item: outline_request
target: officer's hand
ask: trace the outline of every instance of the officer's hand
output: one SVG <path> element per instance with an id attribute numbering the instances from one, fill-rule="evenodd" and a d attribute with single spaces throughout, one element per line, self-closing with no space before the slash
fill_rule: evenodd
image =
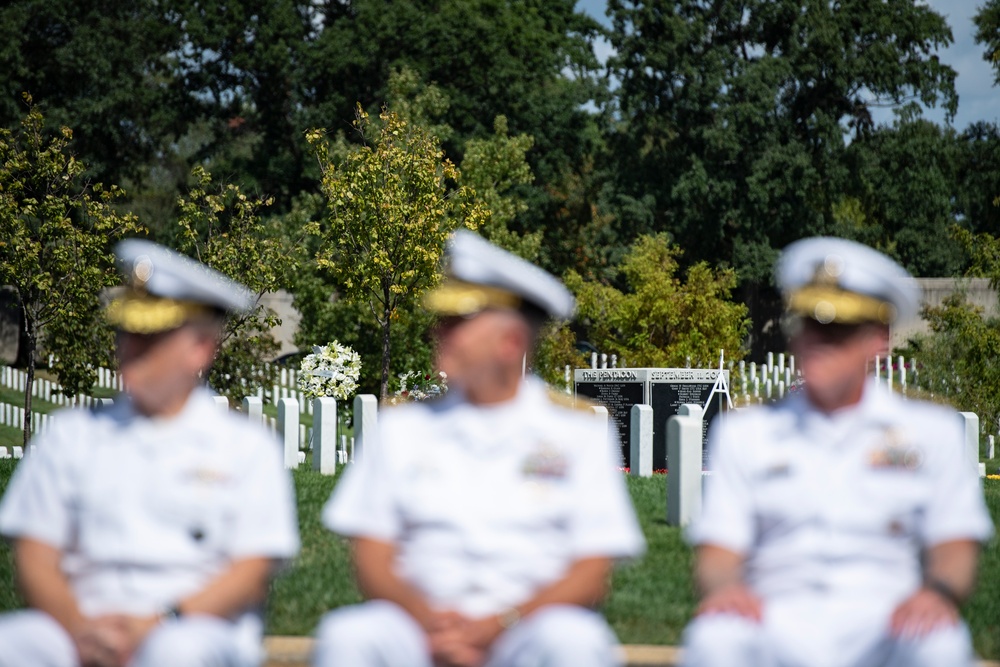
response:
<path id="1" fill-rule="evenodd" d="M 100 617 L 87 620 L 74 631 L 73 638 L 82 667 L 124 667 L 128 659 L 126 648 L 128 637 L 126 627 L 115 618 L 107 617 Z"/>
<path id="2" fill-rule="evenodd" d="M 744 583 L 736 583 L 723 586 L 711 592 L 703 598 L 696 613 L 698 615 L 727 613 L 741 616 L 758 622 L 762 621 L 763 609 L 762 601 Z"/>
<path id="3" fill-rule="evenodd" d="M 907 638 L 922 637 L 939 628 L 953 625 L 958 621 L 959 615 L 958 610 L 953 602 L 936 591 L 921 587 L 915 594 L 908 598 L 896 608 L 891 618 L 890 625 L 891 631 L 894 636 Z"/>
<path id="4" fill-rule="evenodd" d="M 434 613 L 426 629 L 431 658 L 436 667 L 479 667 L 485 662 L 486 652 L 480 648 L 471 644 L 469 640 L 469 627 L 472 621 L 466 617 L 454 611 L 442 611 Z"/>

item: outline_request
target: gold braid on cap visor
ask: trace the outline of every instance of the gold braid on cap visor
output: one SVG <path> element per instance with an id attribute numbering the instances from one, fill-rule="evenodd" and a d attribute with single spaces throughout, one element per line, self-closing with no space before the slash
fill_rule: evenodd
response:
<path id="1" fill-rule="evenodd" d="M 110 323 L 121 330 L 138 334 L 149 334 L 161 332 L 176 328 L 198 315 L 210 312 L 211 308 L 199 303 L 157 297 L 144 292 L 130 290 L 120 297 L 113 300 L 106 308 L 105 315 Z"/>
<path id="2" fill-rule="evenodd" d="M 791 293 L 788 298 L 788 309 L 792 312 L 814 319 L 821 323 L 833 323 L 856 324 L 864 322 L 877 322 L 889 325 L 896 317 L 896 309 L 891 303 L 872 297 L 844 290 L 835 286 L 811 284 Z"/>
<path id="3" fill-rule="evenodd" d="M 521 298 L 509 291 L 489 286 L 473 284 L 455 280 L 449 280 L 430 292 L 424 298 L 424 305 L 430 310 L 443 315 L 470 315 L 491 308 L 517 309 L 522 304 Z"/>

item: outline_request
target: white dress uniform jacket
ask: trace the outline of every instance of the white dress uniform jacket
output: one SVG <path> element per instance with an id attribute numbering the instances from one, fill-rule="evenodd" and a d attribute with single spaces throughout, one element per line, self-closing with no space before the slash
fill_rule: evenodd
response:
<path id="1" fill-rule="evenodd" d="M 0 533 L 10 538 L 30 537 L 59 549 L 64 554 L 63 567 L 83 613 L 90 616 L 113 613 L 152 615 L 204 587 L 234 559 L 253 557 L 287 559 L 295 555 L 299 546 L 293 488 L 277 444 L 264 430 L 227 411 L 219 410 L 205 389 L 195 391 L 180 415 L 170 419 L 149 419 L 135 413 L 126 397 L 120 396 L 110 409 L 95 411 L 74 410 L 58 414 L 49 430 L 37 437 L 33 453 L 19 465 L 0 507 Z M 250 610 L 233 628 L 247 645 L 260 642 L 260 615 Z"/>
<path id="2" fill-rule="evenodd" d="M 771 627 L 779 643 L 802 645 L 803 655 L 814 656 L 803 664 L 825 664 L 823 655 L 847 656 L 886 635 L 891 611 L 921 585 L 921 552 L 928 547 L 951 540 L 987 540 L 993 532 L 975 467 L 965 458 L 961 420 L 954 411 L 921 401 L 907 401 L 869 382 L 859 405 L 828 415 L 814 409 L 801 392 L 774 406 L 741 410 L 714 426 L 710 444 L 714 469 L 707 486 L 703 516 L 689 534 L 694 544 L 712 544 L 745 555 L 745 579 L 765 603 L 765 626 L 782 617 L 779 612 L 768 616 L 768 609 L 795 608 L 784 627 Z M 744 664 L 786 664 L 748 660 Z M 858 664 L 847 661 L 829 664 Z"/>
<path id="3" fill-rule="evenodd" d="M 644 542 L 621 475 L 617 447 L 610 442 L 604 425 L 588 413 L 555 404 L 542 383 L 533 379 L 523 382 L 515 399 L 502 405 L 482 407 L 466 403 L 456 391 L 441 400 L 387 409 L 380 417 L 378 442 L 365 443 L 361 461 L 348 471 L 324 510 L 324 524 L 342 535 L 375 539 L 397 545 L 397 572 L 423 594 L 433 607 L 456 610 L 473 618 L 500 613 L 532 597 L 535 592 L 562 577 L 570 563 L 588 557 L 627 558 L 642 553 Z"/>

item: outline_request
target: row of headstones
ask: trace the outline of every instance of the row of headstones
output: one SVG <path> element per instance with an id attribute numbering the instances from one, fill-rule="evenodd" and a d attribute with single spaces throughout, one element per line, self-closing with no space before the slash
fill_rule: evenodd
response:
<path id="1" fill-rule="evenodd" d="M 297 369 L 284 367 L 277 370 L 275 377 L 278 382 L 278 386 L 283 387 L 297 387 L 298 375 L 299 371 Z M 270 364 L 265 364 L 266 368 L 270 369 Z M 268 374 L 270 377 L 270 372 Z"/>
<path id="2" fill-rule="evenodd" d="M 60 386 L 56 383 L 44 378 L 35 378 L 32 384 L 32 396 L 59 405 L 74 405 L 82 403 L 84 396 L 68 397 L 59 392 Z M 27 385 L 27 372 L 8 366 L 3 366 L 0 370 L 0 386 L 15 390 L 23 393 Z M 104 368 L 98 368 L 97 387 L 116 390 L 121 390 L 121 379 L 115 371 Z"/>
<path id="3" fill-rule="evenodd" d="M 32 396 L 60 406 L 81 405 L 88 407 L 96 400 L 86 395 L 68 397 L 59 392 L 59 385 L 47 379 L 37 377 L 32 385 Z M 3 366 L 0 370 L 0 385 L 20 392 L 24 392 L 27 382 L 27 373 L 9 366 Z M 282 398 L 291 398 L 298 401 L 300 413 L 312 415 L 312 402 L 303 399 L 301 393 L 282 384 L 274 384 L 272 388 L 272 396 L 275 403 Z M 114 370 L 101 367 L 97 369 L 97 379 L 96 386 L 104 389 L 121 390 L 121 378 Z M 280 377 L 283 384 L 291 380 L 294 387 L 297 371 L 282 368 Z M 261 387 L 256 394 L 260 399 L 264 400 L 264 391 Z"/>
<path id="4" fill-rule="evenodd" d="M 666 500 L 666 518 L 668 525 L 684 526 L 699 518 L 701 511 L 702 487 L 702 476 L 710 473 L 702 471 L 703 441 L 703 409 L 701 405 L 686 404 L 679 406 L 677 414 L 668 418 L 666 427 L 667 459 L 671 463 L 667 471 Z M 653 409 L 650 405 L 638 404 L 631 408 L 630 459 L 629 475 L 649 478 L 653 473 Z M 594 406 L 589 409 L 601 418 L 606 428 L 610 427 L 609 413 L 604 406 Z"/>
<path id="5" fill-rule="evenodd" d="M 20 429 L 24 429 L 25 411 L 22 407 L 6 403 L 0 403 L 0 426 L 5 426 Z M 38 433 L 47 429 L 51 423 L 53 418 L 52 415 L 38 412 L 32 412 L 31 424 L 33 433 Z"/>
<path id="6" fill-rule="evenodd" d="M 312 467 L 323 474 L 335 474 L 338 464 L 346 464 L 362 453 L 366 434 L 370 437 L 376 431 L 378 402 L 374 395 L 364 394 L 355 397 L 353 401 L 354 436 L 348 449 L 346 436 L 338 437 L 337 401 L 332 398 L 316 398 L 311 403 L 313 422 L 309 440 L 313 454 Z M 283 444 L 285 468 L 296 469 L 305 459 L 305 452 L 301 450 L 303 429 L 299 423 L 300 408 L 297 400 L 293 398 L 279 398 L 277 404 L 277 418 L 272 423 L 278 438 Z M 267 423 L 263 410 L 263 401 L 259 396 L 243 398 L 242 410 L 249 420 Z M 223 397 L 215 397 L 221 409 L 228 409 L 228 401 Z"/>
<path id="7" fill-rule="evenodd" d="M 703 408 L 699 405 L 684 404 L 678 410 L 678 414 L 668 418 L 666 427 L 667 459 L 670 463 L 667 471 L 666 516 L 669 525 L 683 526 L 697 519 L 701 512 L 702 484 L 703 477 L 712 473 L 702 470 L 703 444 Z M 653 409 L 650 405 L 638 404 L 632 407 L 629 450 L 631 464 L 628 474 L 641 477 L 650 477 L 653 473 Z M 978 414 L 961 411 L 965 439 L 964 456 L 982 477 L 986 475 L 985 464 L 980 463 L 980 435 Z M 601 405 L 589 408 L 608 424 L 609 417 L 607 409 Z M 995 453 L 995 440 L 991 434 L 988 441 L 987 456 L 992 459 Z"/>
<path id="8" fill-rule="evenodd" d="M 794 354 L 767 352 L 766 361 L 762 363 L 740 361 L 738 363 L 729 362 L 729 369 L 733 377 L 731 391 L 741 394 L 746 402 L 753 401 L 758 402 L 783 398 L 786 392 L 801 376 L 796 370 Z M 905 393 L 909 375 L 916 379 L 917 369 L 916 361 L 912 360 L 907 364 L 905 358 L 899 355 L 894 364 L 892 357 L 875 357 L 875 381 L 880 384 L 884 381 L 887 387 L 891 390 L 895 384 Z M 598 355 L 595 351 L 591 357 L 591 368 L 609 368 L 617 368 L 618 364 L 617 356 L 604 354 Z M 570 366 L 565 367 L 565 381 L 568 387 L 570 383 Z M 687 366 L 691 366 L 689 359 Z"/>
<path id="9" fill-rule="evenodd" d="M 348 451 L 346 436 L 342 436 L 338 448 L 337 417 L 337 401 L 331 398 L 318 398 L 313 401 L 313 428 L 307 430 L 304 425 L 299 424 L 299 408 L 296 400 L 289 398 L 278 399 L 278 417 L 274 420 L 263 413 L 263 400 L 258 397 L 245 397 L 242 402 L 242 411 L 248 418 L 274 430 L 283 446 L 285 467 L 294 469 L 304 462 L 306 454 L 301 448 L 308 447 L 313 450 L 313 468 L 324 474 L 334 474 L 338 464 L 350 462 L 363 446 L 364 435 L 374 433 L 377 422 L 377 398 L 372 395 L 358 395 L 353 402 L 355 434 Z M 23 409 L 7 404 L 0 404 L 0 423 L 23 428 Z M 36 433 L 47 427 L 51 419 L 49 415 L 34 413 Z M 220 409 L 229 410 L 228 398 L 216 395 L 215 400 Z M 96 399 L 103 405 L 113 405 L 113 399 Z M 5 455 L 7 449 L 0 449 Z"/>
<path id="10" fill-rule="evenodd" d="M 299 391 L 280 384 L 273 384 L 271 396 L 274 405 L 278 405 L 281 399 L 291 399 L 296 401 L 300 414 L 304 414 L 313 415 L 313 402 L 308 400 Z M 266 398 L 262 387 L 256 391 L 256 397 L 262 401 Z"/>
<path id="11" fill-rule="evenodd" d="M 22 446 L 14 446 L 11 453 L 5 448 L 0 448 L 0 460 L 5 459 L 23 459 L 25 451 Z M 34 445 L 29 445 L 28 450 L 29 455 L 34 448 Z"/>

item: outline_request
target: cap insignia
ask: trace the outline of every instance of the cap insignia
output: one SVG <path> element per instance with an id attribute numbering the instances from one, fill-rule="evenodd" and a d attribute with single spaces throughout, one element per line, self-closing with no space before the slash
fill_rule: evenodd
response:
<path id="1" fill-rule="evenodd" d="M 145 289 L 145 286 L 153 274 L 153 263 L 148 255 L 140 255 L 134 260 L 132 272 L 132 278 L 133 288 L 140 290 Z"/>
<path id="2" fill-rule="evenodd" d="M 826 256 L 823 262 L 817 264 L 815 273 L 813 277 L 813 284 L 835 287 L 839 285 L 839 281 L 844 269 L 844 261 L 840 256 L 831 254 Z"/>

